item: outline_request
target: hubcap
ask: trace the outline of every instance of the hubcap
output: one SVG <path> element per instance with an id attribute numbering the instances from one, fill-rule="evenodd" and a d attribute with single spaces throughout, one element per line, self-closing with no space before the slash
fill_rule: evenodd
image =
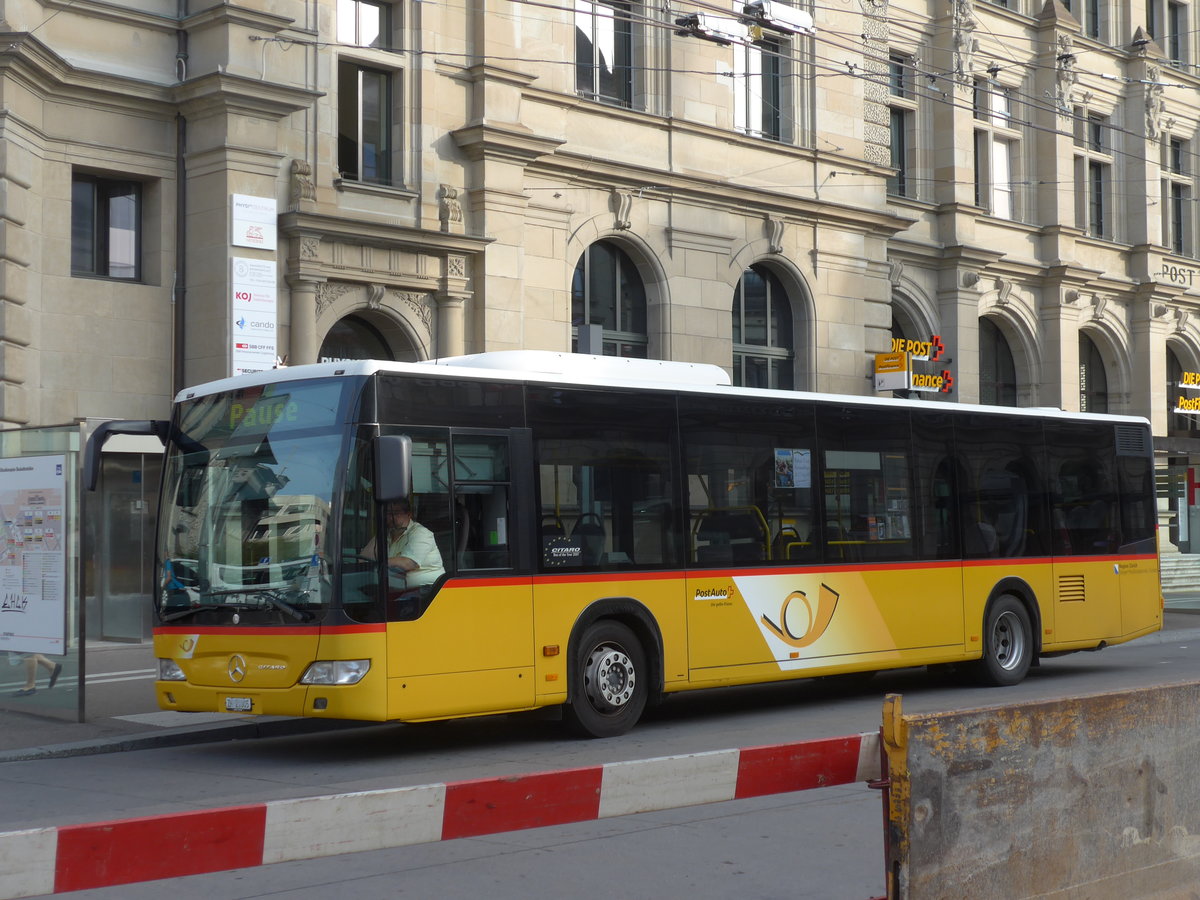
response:
<path id="1" fill-rule="evenodd" d="M 992 635 L 992 643 L 996 661 L 1005 671 L 1011 671 L 1020 665 L 1024 655 L 1024 634 L 1019 618 L 1013 612 L 1006 612 L 997 618 Z"/>
<path id="2" fill-rule="evenodd" d="M 637 677 L 631 659 L 618 647 L 602 646 L 594 649 L 588 659 L 585 669 L 585 683 L 588 696 L 593 706 L 600 711 L 613 711 L 622 708 L 633 696 Z"/>

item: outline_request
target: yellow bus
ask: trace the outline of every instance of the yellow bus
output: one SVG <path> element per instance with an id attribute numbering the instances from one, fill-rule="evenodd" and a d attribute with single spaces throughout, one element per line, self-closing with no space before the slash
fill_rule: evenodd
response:
<path id="1" fill-rule="evenodd" d="M 715 366 L 513 350 L 413 364 L 361 361 L 287 368 L 214 382 L 180 393 L 170 422 L 107 423 L 88 446 L 93 471 L 99 445 L 113 431 L 153 431 L 166 441 L 156 554 L 156 694 L 163 709 L 414 722 L 560 706 L 572 731 L 597 738 L 627 732 L 649 704 L 677 691 L 936 664 L 966 664 L 987 684 L 1014 684 L 1045 657 L 1124 642 L 1162 627 L 1151 434 L 1145 419 L 738 388 Z"/>

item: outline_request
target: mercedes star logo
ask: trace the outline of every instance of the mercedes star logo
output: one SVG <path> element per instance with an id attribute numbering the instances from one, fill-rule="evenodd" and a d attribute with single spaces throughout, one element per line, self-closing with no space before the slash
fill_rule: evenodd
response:
<path id="1" fill-rule="evenodd" d="M 246 675 L 247 667 L 245 660 L 241 655 L 235 654 L 230 659 L 227 668 L 228 675 L 233 682 L 240 683 Z"/>

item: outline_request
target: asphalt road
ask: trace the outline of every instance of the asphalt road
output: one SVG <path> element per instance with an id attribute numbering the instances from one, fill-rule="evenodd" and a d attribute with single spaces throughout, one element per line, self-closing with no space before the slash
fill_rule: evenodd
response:
<path id="1" fill-rule="evenodd" d="M 674 698 L 627 736 L 603 741 L 570 741 L 544 716 L 511 716 L 427 725 L 361 727 L 320 734 L 0 764 L 0 830 L 103 820 L 267 800 L 440 782 L 832 736 L 877 729 L 884 692 L 900 692 L 907 712 L 983 706 L 1200 678 L 1200 630 L 1178 629 L 1130 645 L 1048 661 L 1020 686 L 997 690 L 965 685 L 952 674 L 905 670 L 879 676 L 869 690 L 846 692 L 834 682 L 806 682 L 749 689 L 731 689 Z M 76 897 L 238 897 L 325 898 L 335 891 L 356 897 L 454 897 L 487 890 L 494 900 L 534 896 L 866 897 L 883 893 L 880 796 L 861 785 L 851 786 L 494 836 L 78 893 Z"/>

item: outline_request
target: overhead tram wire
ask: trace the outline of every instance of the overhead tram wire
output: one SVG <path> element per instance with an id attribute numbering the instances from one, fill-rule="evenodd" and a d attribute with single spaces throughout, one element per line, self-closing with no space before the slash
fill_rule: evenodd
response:
<path id="1" fill-rule="evenodd" d="M 962 85 L 956 73 L 922 69 L 912 66 L 915 95 L 926 103 L 945 103 L 966 111 L 974 111 L 973 102 L 958 102 L 953 96 L 953 90 L 971 86 Z M 794 41 L 788 41 L 789 53 L 781 55 L 793 63 L 819 70 L 808 76 L 793 74 L 792 78 L 854 77 L 888 86 L 886 73 L 859 71 L 848 61 L 808 55 L 796 47 Z M 406 50 L 402 48 L 372 48 L 399 54 L 447 57 L 575 66 L 577 62 L 572 59 L 553 60 L 542 57 L 506 57 L 468 53 L 455 53 L 438 50 Z M 851 39 L 847 44 L 828 39 L 829 31 L 817 28 L 815 34 L 806 36 L 816 45 L 852 52 L 877 65 L 884 66 L 893 61 Z M 1073 121 L 1086 121 L 1082 117 L 1066 112 L 1044 98 L 1019 91 L 1010 91 L 1011 98 L 1031 109 L 1048 112 Z M 640 65 L 630 67 L 639 71 L 735 77 L 733 73 L 711 69 Z M 648 27 L 678 30 L 674 23 L 629 12 L 622 17 Z M 545 0 L 512 0 L 513 3 L 570 14 L 576 10 Z M 1027 120 L 1016 123 L 1019 129 L 1068 136 L 1073 134 L 1057 128 L 1047 128 Z M 992 66 L 977 73 L 981 76 L 992 69 L 1018 65 L 1031 70 L 1047 70 L 1052 67 L 1031 61 L 1016 61 L 1003 67 Z M 338 43 L 251 36 L 253 39 L 283 41 L 320 46 L 355 46 Z M 916 85 L 916 77 L 933 82 L 946 80 L 952 88 L 946 91 Z M 1114 147 L 1107 148 L 1107 155 L 1114 158 L 1125 157 L 1140 160 L 1145 157 Z M 1140 137 L 1135 132 L 1107 124 L 1108 134 Z M 731 11 L 704 2 L 689 3 L 697 9 L 718 10 L 725 16 Z M 935 183 L 951 183 L 943 179 L 917 179 Z M 1188 151 L 1188 158 L 1200 159 L 1200 153 Z M 797 124 L 789 115 L 788 122 L 793 126 Z M 1122 183 L 1122 179 L 1113 179 L 1110 183 Z M 734 42 L 742 47 L 750 42 Z M 1086 52 L 1091 48 L 1081 48 L 1080 52 Z M 1137 80 L 1123 79 L 1130 84 Z"/>

